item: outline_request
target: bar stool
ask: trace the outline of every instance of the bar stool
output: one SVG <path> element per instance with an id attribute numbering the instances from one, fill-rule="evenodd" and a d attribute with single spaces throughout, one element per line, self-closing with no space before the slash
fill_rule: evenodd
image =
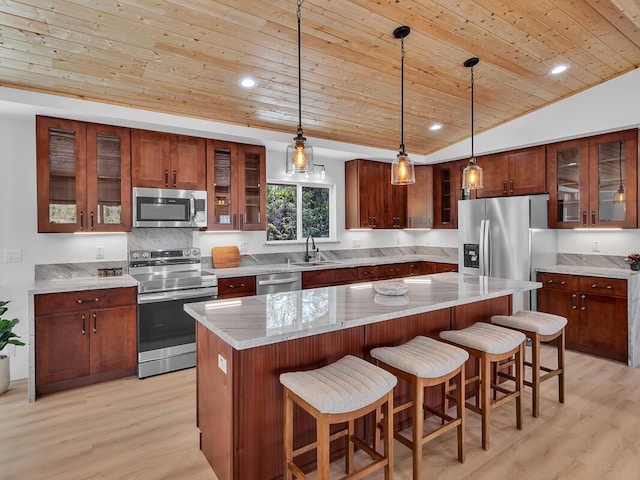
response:
<path id="1" fill-rule="evenodd" d="M 468 379 L 466 383 L 479 382 L 479 390 L 476 394 L 476 405 L 466 402 L 466 407 L 481 415 L 482 425 L 482 448 L 488 451 L 490 432 L 490 413 L 492 409 L 496 408 L 513 399 L 516 401 L 516 424 L 518 429 L 522 429 L 522 418 L 521 397 L 523 385 L 523 368 L 524 346 L 527 337 L 520 332 L 483 322 L 479 322 L 460 330 L 443 331 L 439 334 L 441 338 L 462 348 L 479 361 L 479 375 Z M 497 383 L 492 377 L 492 365 L 512 357 L 515 359 L 514 390 L 510 390 Z M 502 392 L 504 396 L 491 400 L 491 391 Z"/>
<path id="2" fill-rule="evenodd" d="M 492 323 L 516 330 L 523 333 L 532 340 L 532 357 L 531 362 L 524 361 L 524 365 L 532 368 L 532 381 L 524 380 L 524 384 L 532 388 L 532 417 L 539 417 L 540 391 L 540 383 L 556 376 L 558 377 L 558 395 L 560 403 L 564 403 L 564 378 L 565 328 L 568 320 L 564 317 L 548 313 L 526 310 L 520 310 L 516 314 L 508 316 L 496 315 L 491 317 Z M 557 350 L 557 368 L 553 369 L 542 365 L 540 355 L 541 343 L 547 343 L 555 346 Z M 497 375 L 509 378 L 507 374 L 501 372 Z M 546 372 L 541 376 L 541 371 Z"/>
<path id="3" fill-rule="evenodd" d="M 302 454 L 317 449 L 317 480 L 329 480 L 330 452 L 330 442 L 346 436 L 346 475 L 341 479 L 362 478 L 370 473 L 384 468 L 385 480 L 392 479 L 393 455 L 392 423 L 393 399 L 393 389 L 398 380 L 392 374 L 360 358 L 348 355 L 333 363 L 311 371 L 291 372 L 280 374 L 280 381 L 284 387 L 284 425 L 285 479 L 290 480 L 294 477 L 304 480 L 308 478 L 295 463 L 294 458 Z M 382 455 L 362 440 L 354 436 L 354 420 L 376 411 L 381 407 L 385 413 L 385 422 L 383 426 L 384 451 Z M 295 403 L 316 420 L 316 441 L 294 450 L 293 407 Z M 372 462 L 356 471 L 353 464 L 354 443 L 371 457 Z M 346 423 L 346 428 L 330 435 L 330 425 Z"/>
<path id="4" fill-rule="evenodd" d="M 413 422 L 411 441 L 397 431 L 394 431 L 394 438 L 412 450 L 413 456 L 413 480 L 421 479 L 422 448 L 426 443 L 457 427 L 458 451 L 458 460 L 463 464 L 465 457 L 464 445 L 465 411 L 464 407 L 465 395 L 465 363 L 469 356 L 465 350 L 424 336 L 419 336 L 400 346 L 375 348 L 370 353 L 377 365 L 411 384 L 413 400 L 394 408 L 393 415 L 412 407 Z M 456 385 L 460 387 L 456 389 L 456 417 L 448 416 L 447 408 L 448 404 L 443 393 L 442 411 L 437 411 L 424 404 L 424 387 L 442 385 L 446 395 L 446 386 L 451 379 L 455 379 Z M 425 435 L 423 431 L 425 410 L 441 418 L 443 424 Z"/>

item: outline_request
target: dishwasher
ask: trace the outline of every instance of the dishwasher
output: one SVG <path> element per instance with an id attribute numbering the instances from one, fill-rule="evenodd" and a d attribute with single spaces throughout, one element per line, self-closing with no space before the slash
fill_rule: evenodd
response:
<path id="1" fill-rule="evenodd" d="M 279 273 L 260 275 L 256 275 L 256 295 L 285 292 L 300 290 L 302 289 L 301 272 L 286 272 L 284 273 Z"/>

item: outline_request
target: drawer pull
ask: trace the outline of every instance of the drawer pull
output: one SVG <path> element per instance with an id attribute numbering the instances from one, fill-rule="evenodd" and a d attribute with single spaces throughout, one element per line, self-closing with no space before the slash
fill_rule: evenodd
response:
<path id="1" fill-rule="evenodd" d="M 606 289 L 611 289 L 613 288 L 612 285 L 600 286 L 602 285 L 593 284 L 592 283 L 591 288 Z"/>
<path id="2" fill-rule="evenodd" d="M 86 317 L 83 313 L 82 318 L 83 323 L 82 326 L 82 335 L 85 336 L 86 334 Z"/>
<path id="3" fill-rule="evenodd" d="M 245 284 L 241 283 L 241 284 L 237 286 L 240 288 L 245 287 Z M 236 288 L 236 285 L 232 284 L 231 285 L 230 283 L 229 288 Z"/>
<path id="4" fill-rule="evenodd" d="M 93 333 L 96 334 L 97 332 L 97 315 L 94 311 L 93 316 Z"/>
<path id="5" fill-rule="evenodd" d="M 549 284 L 551 284 L 555 282 L 553 281 L 555 280 L 551 279 L 546 282 Z M 566 280 L 565 282 L 564 280 L 559 282 L 561 286 L 566 284 Z"/>
<path id="6" fill-rule="evenodd" d="M 93 299 L 88 300 L 78 299 L 77 302 L 78 304 L 89 303 L 94 303 L 99 302 L 99 298 L 95 298 Z"/>

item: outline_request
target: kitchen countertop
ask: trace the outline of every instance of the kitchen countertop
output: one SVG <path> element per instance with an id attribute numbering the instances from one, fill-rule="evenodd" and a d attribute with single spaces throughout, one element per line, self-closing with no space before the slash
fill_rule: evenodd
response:
<path id="1" fill-rule="evenodd" d="M 412 277 L 384 283 L 402 283 L 408 290 L 405 296 L 387 296 L 376 293 L 373 285 L 378 282 L 329 287 L 206 302 L 191 303 L 184 306 L 185 311 L 236 350 L 241 350 L 353 327 L 475 302 L 540 288 L 542 283 L 483 277 L 474 277 L 452 272 Z"/>
<path id="2" fill-rule="evenodd" d="M 609 268 L 586 266 L 564 265 L 549 265 L 551 266 L 538 267 L 537 272 L 555 273 L 588 276 L 604 277 L 607 278 L 629 279 L 633 276 L 640 274 L 640 272 L 632 271 L 628 268 Z"/>
<path id="3" fill-rule="evenodd" d="M 90 276 L 71 278 L 62 278 L 50 280 L 38 280 L 34 282 L 33 287 L 28 293 L 31 295 L 68 292 L 112 288 L 137 287 L 137 281 L 129 275 L 122 275 L 120 276 Z"/>

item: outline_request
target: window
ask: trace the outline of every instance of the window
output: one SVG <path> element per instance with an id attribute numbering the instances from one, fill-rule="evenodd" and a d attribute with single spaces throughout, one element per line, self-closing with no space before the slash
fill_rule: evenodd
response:
<path id="1" fill-rule="evenodd" d="M 331 214 L 334 210 L 333 205 L 333 187 L 326 185 L 315 185 L 271 183 L 267 185 L 267 241 L 293 241 L 302 240 L 310 235 L 315 238 L 332 238 L 333 231 Z"/>

